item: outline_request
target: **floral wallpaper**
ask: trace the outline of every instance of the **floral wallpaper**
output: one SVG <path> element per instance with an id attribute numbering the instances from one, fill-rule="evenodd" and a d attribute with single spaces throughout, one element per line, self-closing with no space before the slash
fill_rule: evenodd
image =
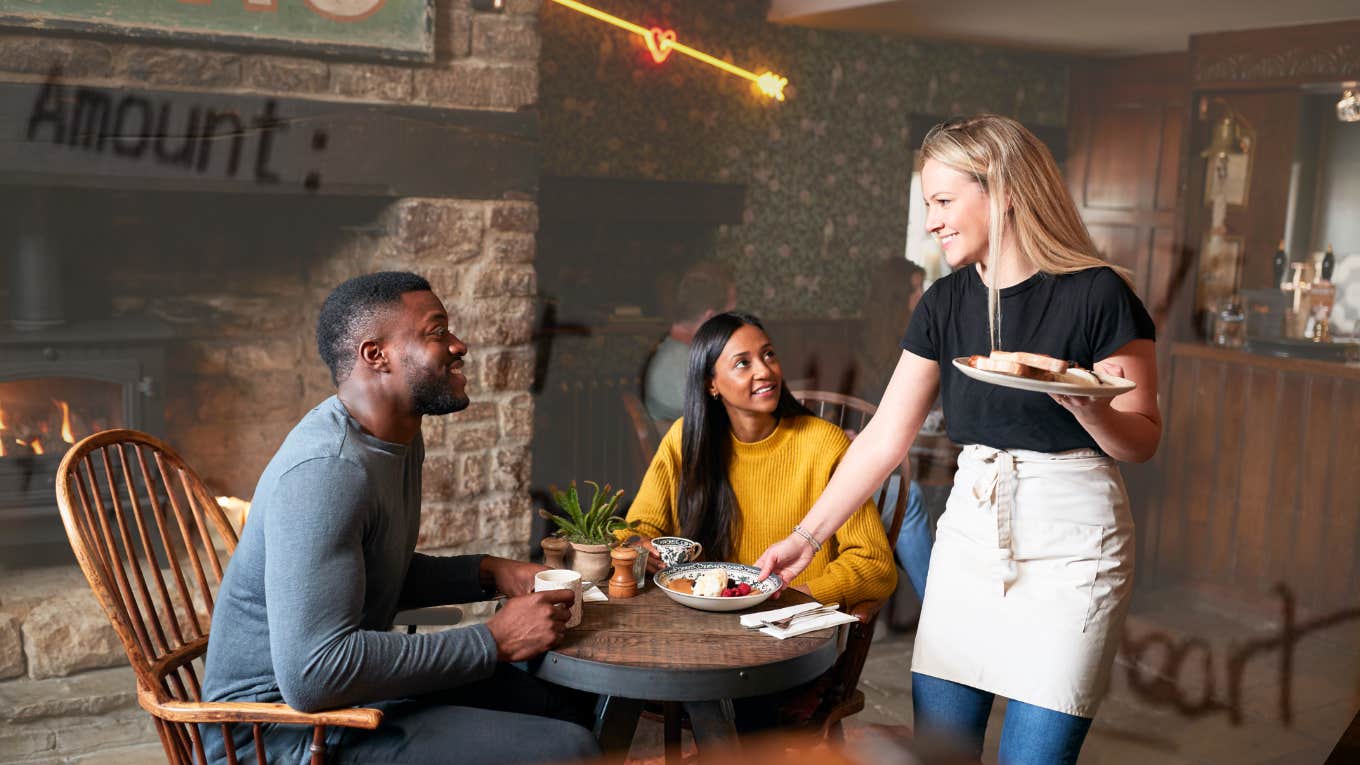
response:
<path id="1" fill-rule="evenodd" d="M 1063 126 L 1067 115 L 1067 58 L 987 47 L 774 25 L 765 20 L 766 4 L 755 0 L 593 0 L 592 5 L 641 25 L 676 29 L 679 41 L 758 73 L 769 69 L 790 79 L 785 103 L 758 95 L 751 83 L 674 52 L 664 64 L 654 64 L 642 38 L 545 0 L 540 18 L 542 40 L 540 102 L 544 174 L 740 183 L 748 185 L 745 223 L 719 229 L 715 257 L 730 264 L 738 278 L 739 304 L 768 318 L 837 318 L 858 316 L 874 260 L 903 254 L 912 152 L 921 137 L 907 134 L 911 114 L 945 115 L 993 111 L 1014 116 L 1030 125 Z"/>

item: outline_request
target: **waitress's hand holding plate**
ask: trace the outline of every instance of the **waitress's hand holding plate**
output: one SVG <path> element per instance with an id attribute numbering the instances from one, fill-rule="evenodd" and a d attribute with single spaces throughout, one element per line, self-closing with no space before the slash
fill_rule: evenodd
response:
<path id="1" fill-rule="evenodd" d="M 1097 417 L 1111 408 L 1112 397 L 1096 397 L 1088 395 L 1076 395 L 1049 393 L 1053 400 L 1069 411 L 1080 420 L 1086 420 Z M 1097 362 L 1095 372 L 1102 380 L 1109 379 L 1116 379 L 1123 380 L 1124 370 L 1121 365 L 1111 362 Z M 1130 386 L 1134 384 L 1129 380 Z"/>

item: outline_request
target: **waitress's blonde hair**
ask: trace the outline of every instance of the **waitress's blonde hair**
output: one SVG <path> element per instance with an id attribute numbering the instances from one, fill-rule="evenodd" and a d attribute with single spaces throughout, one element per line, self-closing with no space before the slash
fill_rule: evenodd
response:
<path id="1" fill-rule="evenodd" d="M 988 196 L 989 220 L 987 270 L 996 275 L 1004 227 L 1010 224 L 1018 254 L 1046 274 L 1067 274 L 1097 267 L 1111 267 L 1133 288 L 1130 271 L 1103 261 L 1076 209 L 1051 153 L 1031 132 L 1010 118 L 989 113 L 940 123 L 927 132 L 922 145 L 922 160 L 934 160 L 972 177 Z M 992 349 L 1000 346 L 999 289 L 994 278 L 988 290 L 988 323 Z"/>

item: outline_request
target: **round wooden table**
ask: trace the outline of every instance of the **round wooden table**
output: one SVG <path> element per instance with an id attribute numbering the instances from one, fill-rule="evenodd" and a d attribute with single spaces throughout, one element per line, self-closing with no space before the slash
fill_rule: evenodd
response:
<path id="1" fill-rule="evenodd" d="M 740 613 L 702 612 L 674 602 L 651 581 L 637 597 L 584 604 L 582 624 L 569 630 L 560 646 L 529 665 L 535 676 L 553 683 L 602 695 L 604 702 L 595 733 L 605 751 L 626 751 L 633 737 L 644 701 L 667 702 L 668 718 L 678 713 L 677 704 L 688 712 L 697 746 L 736 743 L 731 699 L 783 691 L 819 677 L 835 663 L 840 649 L 839 628 L 833 627 L 782 640 L 743 627 L 739 621 Z M 809 601 L 807 596 L 789 589 L 778 601 L 770 600 L 749 611 L 758 612 Z"/>

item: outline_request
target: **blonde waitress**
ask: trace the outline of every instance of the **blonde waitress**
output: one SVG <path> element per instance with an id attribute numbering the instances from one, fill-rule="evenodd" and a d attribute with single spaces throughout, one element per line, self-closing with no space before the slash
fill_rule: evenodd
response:
<path id="1" fill-rule="evenodd" d="M 793 534 L 768 548 L 756 563 L 789 581 L 904 456 L 939 391 L 950 438 L 964 447 L 946 511 L 940 519 L 913 656 L 913 697 L 918 733 L 955 736 L 980 755 L 993 697 L 1010 699 L 999 746 L 1002 765 L 1074 763 L 1105 690 L 1131 589 L 1134 557 L 1133 526 L 1117 461 L 1146 461 L 1154 454 L 1162 428 L 1157 404 L 1153 322 L 1121 272 L 1100 260 L 1048 150 L 1030 133 L 1010 118 L 983 115 L 940 124 L 924 138 L 922 180 L 929 231 L 938 239 L 954 272 L 933 284 L 913 314 L 902 342 L 903 353 L 875 417 L 850 448 L 826 489 Z M 952 367 L 952 358 L 988 353 L 993 348 L 1042 353 L 1134 380 L 1137 389 L 1112 399 L 1057 396 L 1011 389 L 970 380 Z"/>

